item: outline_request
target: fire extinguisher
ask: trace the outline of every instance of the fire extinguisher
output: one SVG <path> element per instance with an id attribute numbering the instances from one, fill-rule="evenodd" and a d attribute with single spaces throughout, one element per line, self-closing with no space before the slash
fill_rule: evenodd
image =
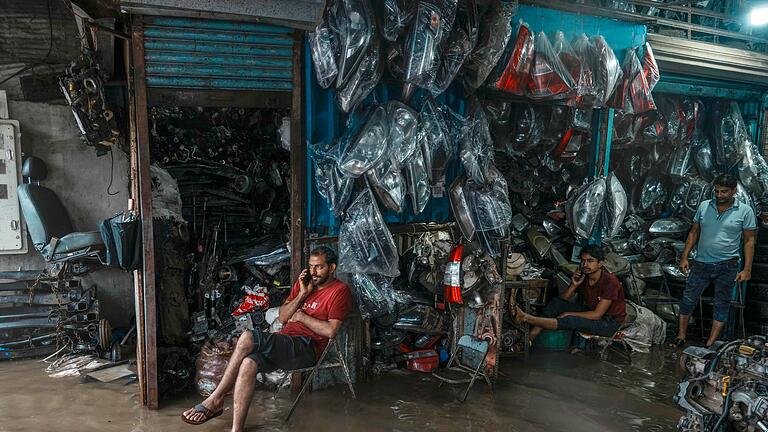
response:
<path id="1" fill-rule="evenodd" d="M 463 244 L 459 244 L 450 253 L 448 262 L 445 268 L 443 283 L 444 289 L 444 302 L 459 304 L 463 304 L 461 292 L 461 265 L 463 254 Z"/>

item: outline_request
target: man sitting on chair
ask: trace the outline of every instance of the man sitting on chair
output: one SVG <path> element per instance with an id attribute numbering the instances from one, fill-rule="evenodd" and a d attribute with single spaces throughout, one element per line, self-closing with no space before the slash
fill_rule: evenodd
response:
<path id="1" fill-rule="evenodd" d="M 334 277 L 337 259 L 334 251 L 327 247 L 321 246 L 311 251 L 308 269 L 304 269 L 295 283 L 288 298 L 280 308 L 278 320 L 285 325 L 277 334 L 255 331 L 243 333 L 238 340 L 221 381 L 213 393 L 200 404 L 184 412 L 181 417 L 187 423 L 198 425 L 222 414 L 225 396 L 234 388 L 233 432 L 242 432 L 254 390 L 257 371 L 266 373 L 278 370 L 294 370 L 313 366 L 331 338 L 335 336 L 347 314 L 352 310 L 353 301 L 349 287 Z"/>
<path id="2" fill-rule="evenodd" d="M 604 253 L 601 248 L 593 246 L 583 248 L 580 255 L 581 261 L 580 270 L 574 273 L 569 287 L 561 296 L 552 300 L 542 311 L 543 317 L 537 317 L 524 313 L 519 307 L 515 306 L 514 318 L 519 322 L 527 323 L 533 326 L 530 335 L 530 342 L 544 329 L 552 330 L 567 329 L 607 337 L 614 336 L 626 318 L 626 307 L 622 285 L 618 279 L 603 267 Z M 585 304 L 577 304 L 569 301 L 579 289 Z"/>

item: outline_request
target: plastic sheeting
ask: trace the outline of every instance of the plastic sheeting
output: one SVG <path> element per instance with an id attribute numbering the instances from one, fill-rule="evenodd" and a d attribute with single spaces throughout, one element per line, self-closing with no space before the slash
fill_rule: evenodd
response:
<path id="1" fill-rule="evenodd" d="M 584 239 L 590 238 L 597 222 L 601 218 L 604 205 L 604 201 L 607 193 L 607 184 L 605 178 L 599 178 L 589 183 L 584 185 L 574 192 L 568 199 L 566 206 L 566 216 L 568 224 L 572 232 L 577 236 Z"/>
<path id="2" fill-rule="evenodd" d="M 338 67 L 336 61 L 338 38 L 329 25 L 327 17 L 321 23 L 316 26 L 315 30 L 309 34 L 309 39 L 314 66 L 318 83 L 323 88 L 329 88 L 338 75 Z"/>
<path id="3" fill-rule="evenodd" d="M 341 148 L 343 152 L 339 160 L 339 166 L 342 171 L 353 177 L 360 177 L 367 171 L 378 164 L 388 152 L 388 143 L 389 131 L 386 110 L 380 106 L 375 108 L 367 117 L 359 130 L 350 127 L 341 141 Z"/>
<path id="4" fill-rule="evenodd" d="M 742 117 L 737 103 L 729 101 L 718 101 L 717 105 L 710 112 L 715 117 L 711 119 L 711 123 L 714 124 L 715 160 L 719 166 L 727 170 L 737 165 L 742 159 L 744 155 L 744 151 L 749 141 L 749 137 L 747 129 Z"/>
<path id="5" fill-rule="evenodd" d="M 406 84 L 403 88 L 403 100 L 408 100 L 413 90 L 413 86 L 428 88 L 432 85 L 436 77 L 442 52 L 443 42 L 448 40 L 456 13 L 457 1 L 453 0 L 434 1 L 423 0 L 419 2 L 406 45 L 405 52 L 405 73 L 404 80 Z"/>
<path id="6" fill-rule="evenodd" d="M 403 211 L 405 203 L 406 187 L 405 179 L 402 173 L 400 162 L 393 154 L 375 167 L 367 172 L 367 177 L 370 183 L 372 189 L 382 204 L 389 209 L 399 213 Z"/>
<path id="7" fill-rule="evenodd" d="M 392 285 L 392 280 L 388 277 L 376 274 L 369 274 L 355 273 L 352 277 L 353 282 L 352 289 L 355 298 L 357 302 L 360 313 L 364 319 L 374 318 L 387 315 L 395 312 L 397 305 L 394 294 L 394 289 Z"/>
<path id="8" fill-rule="evenodd" d="M 337 88 L 349 87 L 348 82 L 353 74 L 359 69 L 359 65 L 367 58 L 370 63 L 370 55 L 369 46 L 372 40 L 376 40 L 374 33 L 375 24 L 372 9 L 368 0 L 338 0 L 338 6 L 335 20 L 339 35 L 339 52 Z M 335 10 L 332 2 L 329 6 Z"/>
<path id="9" fill-rule="evenodd" d="M 607 177 L 606 184 L 607 189 L 605 200 L 605 206 L 603 212 L 603 224 L 604 230 L 603 234 L 604 238 L 610 239 L 619 234 L 622 227 L 623 222 L 628 210 L 628 199 L 627 194 L 619 180 L 613 173 Z"/>
<path id="10" fill-rule="evenodd" d="M 336 217 L 341 217 L 350 199 L 354 185 L 354 178 L 346 175 L 339 169 L 334 154 L 338 152 L 338 145 L 331 146 L 326 143 L 322 143 L 311 146 L 313 158 L 315 165 L 315 181 L 319 194 L 328 201 L 329 207 Z"/>
<path id="11" fill-rule="evenodd" d="M 456 15 L 453 28 L 449 36 L 441 57 L 440 64 L 433 82 L 429 89 L 433 96 L 437 96 L 446 90 L 457 74 L 465 61 L 472 52 L 478 42 L 478 12 L 475 0 L 465 0 Z"/>
<path id="12" fill-rule="evenodd" d="M 760 198 L 764 196 L 768 193 L 768 165 L 756 146 L 748 141 L 744 147 L 744 155 L 739 165 L 738 170 L 740 180 L 747 190 L 752 193 L 755 197 Z"/>
<path id="13" fill-rule="evenodd" d="M 347 80 L 346 85 L 337 90 L 337 95 L 341 109 L 345 112 L 350 112 L 362 101 L 367 97 L 380 80 L 383 72 L 383 67 L 381 63 L 380 45 L 378 39 L 374 39 L 371 43 L 369 47 L 358 66 Z"/>
<path id="14" fill-rule="evenodd" d="M 531 80 L 531 70 L 534 63 L 535 38 L 534 34 L 526 23 L 522 22 L 518 25 L 517 35 L 512 45 L 510 54 L 503 71 L 493 85 L 496 89 L 522 96 L 527 93 L 529 84 Z"/>
<path id="15" fill-rule="evenodd" d="M 463 132 L 462 146 L 460 152 L 460 158 L 469 178 L 476 183 L 482 184 L 486 183 L 486 174 L 490 165 L 493 163 L 493 143 L 487 119 L 482 108 L 478 106 L 471 117 L 467 119 Z"/>
<path id="16" fill-rule="evenodd" d="M 462 138 L 462 128 L 452 127 L 457 116 L 451 112 L 449 108 L 444 106 L 438 106 L 437 102 L 429 98 L 424 104 L 419 115 L 421 131 L 419 137 L 426 167 L 431 185 L 436 185 L 443 177 L 447 162 L 457 153 L 457 144 Z"/>
<path id="17" fill-rule="evenodd" d="M 341 225 L 339 235 L 339 271 L 343 273 L 355 273 L 378 274 L 391 277 L 399 276 L 398 252 L 392 236 L 378 208 L 371 192 L 366 189 L 357 196 L 346 212 L 346 216 Z"/>
<path id="18" fill-rule="evenodd" d="M 516 8 L 516 4 L 495 0 L 483 17 L 480 27 L 478 42 L 473 51 L 465 61 L 461 72 L 465 86 L 474 89 L 479 88 L 497 65 L 511 37 L 513 28 L 512 19 Z"/>
<path id="19" fill-rule="evenodd" d="M 563 63 L 544 32 L 540 32 L 536 35 L 535 42 L 535 53 L 533 62 L 530 73 L 531 77 L 530 86 L 530 97 L 534 99 L 545 100 L 564 99 L 569 98 L 575 91 L 576 85 L 569 71 Z"/>
<path id="20" fill-rule="evenodd" d="M 651 92 L 651 88 L 647 81 L 645 73 L 634 48 L 631 48 L 626 51 L 622 67 L 623 75 L 623 79 L 616 89 L 611 105 L 616 108 L 622 110 L 626 113 L 642 113 L 656 108 Z"/>
<path id="21" fill-rule="evenodd" d="M 395 42 L 410 24 L 413 18 L 415 10 L 415 3 L 409 0 L 378 0 L 374 5 L 379 7 L 377 16 L 381 21 L 380 29 L 383 37 L 388 41 Z"/>
<path id="22" fill-rule="evenodd" d="M 414 152 L 406 162 L 406 172 L 407 188 L 408 194 L 411 199 L 413 213 L 417 215 L 423 211 L 431 195 L 431 189 L 429 179 L 429 174 L 421 147 L 417 146 Z"/>
<path id="23" fill-rule="evenodd" d="M 591 41 L 594 45 L 597 56 L 591 59 L 593 67 L 593 80 L 596 91 L 596 100 L 594 106 L 599 107 L 605 106 L 615 90 L 622 78 L 622 71 L 612 49 L 605 40 L 603 36 L 593 36 Z"/>
<path id="24" fill-rule="evenodd" d="M 624 336 L 623 340 L 636 352 L 647 353 L 652 345 L 664 343 L 666 335 L 666 322 L 650 310 L 644 307 L 631 302 L 627 300 L 627 305 L 635 308 L 637 315 L 633 323 L 623 330 Z"/>

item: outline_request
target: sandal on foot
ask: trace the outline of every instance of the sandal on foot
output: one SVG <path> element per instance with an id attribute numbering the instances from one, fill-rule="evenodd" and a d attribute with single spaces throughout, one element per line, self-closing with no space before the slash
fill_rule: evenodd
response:
<path id="1" fill-rule="evenodd" d="M 197 421 L 191 420 L 182 413 L 182 420 L 187 423 L 193 425 L 200 425 L 210 420 L 223 414 L 223 409 L 215 412 L 212 411 L 201 404 L 197 404 L 194 408 L 194 413 L 202 413 L 204 417 L 202 420 Z"/>
<path id="2" fill-rule="evenodd" d="M 677 338 L 676 339 L 668 345 L 671 347 L 676 348 L 680 348 L 684 346 L 686 342 L 685 339 Z"/>

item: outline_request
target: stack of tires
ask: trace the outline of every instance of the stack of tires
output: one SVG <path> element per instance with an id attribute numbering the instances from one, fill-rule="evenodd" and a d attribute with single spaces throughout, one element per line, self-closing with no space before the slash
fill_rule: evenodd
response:
<path id="1" fill-rule="evenodd" d="M 757 334 L 768 335 L 768 229 L 762 226 L 758 231 L 758 237 L 753 266 L 752 271 L 752 278 L 748 285 L 745 316 L 747 334 Z"/>

